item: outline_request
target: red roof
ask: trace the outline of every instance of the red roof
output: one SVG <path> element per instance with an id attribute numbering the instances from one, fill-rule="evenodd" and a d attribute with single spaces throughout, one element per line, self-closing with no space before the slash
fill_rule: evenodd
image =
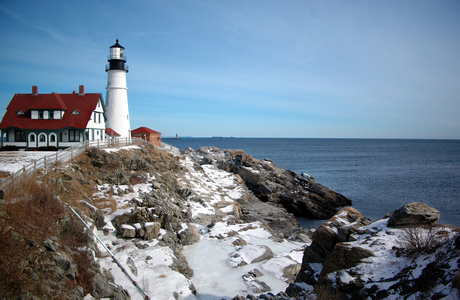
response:
<path id="1" fill-rule="evenodd" d="M 110 128 L 106 128 L 105 131 L 109 136 L 121 136 L 121 135 L 117 133 L 117 132 Z"/>
<path id="2" fill-rule="evenodd" d="M 91 93 L 79 94 L 75 93 L 69 94 L 62 94 L 52 93 L 50 94 L 15 94 L 6 110 L 7 110 L 0 124 L 0 129 L 5 129 L 15 127 L 20 129 L 39 130 L 50 130 L 70 127 L 78 129 L 85 129 L 99 100 L 103 101 L 101 93 Z M 66 110 L 62 119 L 31 119 L 31 110 Z M 76 109 L 80 114 L 72 114 Z M 17 114 L 22 110 L 25 114 Z"/>
<path id="3" fill-rule="evenodd" d="M 146 127 L 140 127 L 131 131 L 131 134 L 145 134 L 150 133 L 157 134 L 161 134 L 161 133 Z"/>

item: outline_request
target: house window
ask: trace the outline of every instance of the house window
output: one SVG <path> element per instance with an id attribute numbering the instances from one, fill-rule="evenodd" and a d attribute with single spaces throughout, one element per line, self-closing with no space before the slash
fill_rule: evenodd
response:
<path id="1" fill-rule="evenodd" d="M 51 134 L 50 137 L 50 142 L 55 142 L 56 140 L 56 135 L 55 134 Z"/>
<path id="2" fill-rule="evenodd" d="M 15 130 L 15 142 L 26 142 L 26 134 L 24 132 L 19 130 Z"/>
<path id="3" fill-rule="evenodd" d="M 44 134 L 40 134 L 39 137 L 39 142 L 46 142 L 46 138 Z"/>
<path id="4" fill-rule="evenodd" d="M 38 119 L 43 119 L 43 111 L 38 111 Z"/>
<path id="5" fill-rule="evenodd" d="M 74 130 L 69 130 L 69 142 L 79 142 L 80 140 L 80 135 L 78 131 Z"/>
<path id="6" fill-rule="evenodd" d="M 35 142 L 35 135 L 33 134 L 32 133 L 29 137 L 29 141 L 31 142 Z"/>
<path id="7" fill-rule="evenodd" d="M 50 119 L 54 119 L 54 111 L 49 111 L 48 114 L 48 118 Z"/>

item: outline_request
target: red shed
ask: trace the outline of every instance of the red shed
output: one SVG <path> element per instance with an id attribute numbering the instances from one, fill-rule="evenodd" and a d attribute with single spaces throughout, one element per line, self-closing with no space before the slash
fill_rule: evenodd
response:
<path id="1" fill-rule="evenodd" d="M 161 146 L 161 133 L 146 127 L 140 127 L 131 131 L 131 136 L 134 138 L 142 138 L 142 139 L 151 143 L 157 146 Z"/>

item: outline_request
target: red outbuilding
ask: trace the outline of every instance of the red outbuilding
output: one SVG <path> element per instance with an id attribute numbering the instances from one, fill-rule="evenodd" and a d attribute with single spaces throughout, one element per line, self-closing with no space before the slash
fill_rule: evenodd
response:
<path id="1" fill-rule="evenodd" d="M 161 146 L 161 133 L 146 127 L 140 127 L 136 129 L 131 131 L 131 136 L 134 138 L 142 138 L 142 139 L 151 143 L 157 146 Z"/>

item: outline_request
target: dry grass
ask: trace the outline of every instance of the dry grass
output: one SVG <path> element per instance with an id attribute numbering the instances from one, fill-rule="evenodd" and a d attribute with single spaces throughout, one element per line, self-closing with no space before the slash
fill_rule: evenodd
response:
<path id="1" fill-rule="evenodd" d="M 410 254 L 419 253 L 425 253 L 429 252 L 445 242 L 447 238 L 445 231 L 435 226 L 427 225 L 414 224 L 404 228 L 402 233 L 399 237 L 397 241 L 399 247 L 403 249 L 406 253 Z"/>
<path id="2" fill-rule="evenodd" d="M 93 200 L 94 207 L 95 206 L 101 211 L 103 211 L 107 213 L 113 213 L 117 211 L 117 204 L 116 200 L 112 197 L 103 197 L 101 198 L 99 197 L 91 199 Z"/>
<path id="3" fill-rule="evenodd" d="M 346 299 L 338 290 L 326 285 L 316 285 L 314 289 L 313 295 L 305 295 L 304 299 L 309 300 L 342 300 Z M 301 299 L 300 293 L 299 295 L 295 295 L 294 298 L 299 299 Z"/>
<path id="4" fill-rule="evenodd" d="M 0 298 L 8 298 L 16 296 L 26 290 L 37 296 L 47 296 L 42 282 L 50 277 L 43 268 L 39 268 L 33 261 L 47 261 L 51 260 L 49 251 L 43 251 L 43 243 L 46 238 L 54 237 L 58 238 L 61 249 L 70 249 L 69 255 L 80 247 L 87 245 L 90 240 L 82 224 L 66 211 L 65 206 L 59 199 L 54 190 L 49 185 L 37 183 L 35 176 L 22 176 L 4 188 L 6 204 L 6 216 L 2 218 L 2 229 L 0 233 Z M 83 271 L 74 283 L 70 281 L 65 284 L 70 288 L 80 283 L 88 292 L 92 287 L 91 276 L 85 277 Z M 87 260 L 83 259 L 76 261 L 79 270 L 90 270 L 89 256 Z M 32 277 L 31 273 L 39 278 Z"/>

